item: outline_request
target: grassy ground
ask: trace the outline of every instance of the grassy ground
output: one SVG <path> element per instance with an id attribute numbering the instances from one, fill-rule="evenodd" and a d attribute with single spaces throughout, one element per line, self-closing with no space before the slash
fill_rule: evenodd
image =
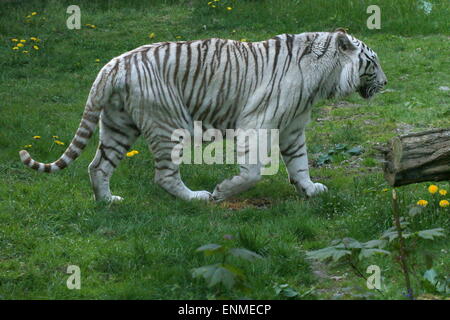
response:
<path id="1" fill-rule="evenodd" d="M 307 298 L 355 298 L 360 291 L 366 294 L 364 281 L 353 276 L 345 266 L 329 267 L 310 263 L 305 258 L 305 251 L 325 247 L 335 238 L 352 237 L 363 241 L 376 238 L 391 225 L 390 198 L 374 146 L 400 133 L 450 125 L 449 91 L 438 90 L 440 86 L 449 86 L 449 10 L 447 1 L 434 1 L 433 11 L 428 16 L 411 1 L 279 1 L 231 1 L 214 9 L 207 6 L 207 1 L 149 1 L 81 1 L 82 30 L 68 30 L 65 25 L 67 1 L 4 1 L 0 8 L 0 298 L 68 299 L 81 298 L 186 299 L 218 298 L 221 294 L 215 289 L 208 289 L 203 281 L 192 279 L 190 270 L 213 261 L 195 252 L 196 248 L 207 243 L 228 243 L 264 253 L 264 259 L 251 264 L 236 263 L 245 270 L 251 290 L 245 293 L 227 292 L 230 297 L 244 296 L 260 299 L 278 299 L 272 286 L 284 283 L 301 293 L 313 289 Z M 39 174 L 23 167 L 18 158 L 18 151 L 28 144 L 34 158 L 41 161 L 54 161 L 66 147 L 53 143 L 54 138 L 68 144 L 77 128 L 91 84 L 103 64 L 113 57 L 141 45 L 155 41 L 220 37 L 236 39 L 261 40 L 283 32 L 324 31 L 347 26 L 349 31 L 377 51 L 389 82 L 388 90 L 368 102 L 355 95 L 341 101 L 325 101 L 315 108 L 307 136 L 312 163 L 339 142 L 351 147 L 362 146 L 366 152 L 357 157 L 337 156 L 332 163 L 311 169 L 313 178 L 328 185 L 330 192 L 312 200 L 300 199 L 289 184 L 283 167 L 278 175 L 266 177 L 256 187 L 232 201 L 219 205 L 176 200 L 153 184 L 153 159 L 142 139 L 134 147 L 139 154 L 122 162 L 112 179 L 113 192 L 126 198 L 123 203 L 108 206 L 94 203 L 86 168 L 93 157 L 96 144 L 93 140 L 84 153 L 69 169 L 54 175 Z M 216 184 L 237 170 L 232 166 L 191 165 L 181 168 L 185 181 L 190 188 L 212 190 Z M 401 274 L 391 258 L 377 259 L 386 282 L 386 298 L 402 298 Z M 399 190 L 403 211 L 423 197 L 436 203 L 426 191 L 426 183 L 404 187 Z M 418 222 L 422 228 L 449 227 L 449 209 L 428 209 L 427 216 Z M 448 242 L 444 240 L 427 247 L 435 254 L 434 267 L 441 272 L 449 271 Z M 368 4 L 379 4 L 382 11 L 382 30 L 368 30 L 365 25 L 366 9 Z M 71 264 L 81 266 L 82 290 L 67 290 L 65 269 Z M 13 38 L 28 40 L 21 49 L 14 50 Z M 32 47 L 30 37 L 39 37 L 38 50 Z M 422 272 L 426 269 L 423 261 L 419 261 L 417 269 Z M 233 240 L 224 240 L 223 235 L 234 235 Z M 449 183 L 441 183 L 441 187 L 449 189 Z M 416 290 L 422 290 L 415 281 Z"/>

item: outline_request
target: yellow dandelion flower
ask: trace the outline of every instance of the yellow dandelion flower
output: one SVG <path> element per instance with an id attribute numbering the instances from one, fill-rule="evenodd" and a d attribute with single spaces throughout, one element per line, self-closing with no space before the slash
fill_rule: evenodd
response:
<path id="1" fill-rule="evenodd" d="M 211 5 L 212 8 L 216 8 L 218 6 L 214 5 Z"/>
<path id="2" fill-rule="evenodd" d="M 41 136 L 35 135 L 37 136 L 33 136 L 33 139 L 41 139 Z"/>
<path id="3" fill-rule="evenodd" d="M 382 192 L 386 192 L 390 190 L 388 188 L 384 188 L 383 190 L 382 188 Z"/>
<path id="4" fill-rule="evenodd" d="M 137 154 L 139 154 L 139 151 L 135 150 L 133 150 L 127 153 L 126 154 L 127 157 L 132 157 Z"/>
<path id="5" fill-rule="evenodd" d="M 248 40 L 244 38 L 243 38 L 239 40 L 242 42 L 246 42 Z"/>
<path id="6" fill-rule="evenodd" d="M 65 143 L 59 140 L 54 140 L 54 144 L 55 143 L 59 145 L 64 145 Z"/>
<path id="7" fill-rule="evenodd" d="M 29 16 L 26 16 L 26 18 L 31 18 L 31 15 L 27 15 Z M 29 20 L 26 22 L 31 22 Z"/>
<path id="8" fill-rule="evenodd" d="M 32 47 L 36 50 L 39 50 L 39 47 L 36 45 L 35 45 Z"/>
<path id="9" fill-rule="evenodd" d="M 19 43 L 18 42 L 17 47 L 24 47 L 24 44 L 23 43 Z"/>
<path id="10" fill-rule="evenodd" d="M 33 12 L 32 11 L 31 16 L 33 16 L 37 15 L 37 12 Z"/>
<path id="11" fill-rule="evenodd" d="M 53 135 L 52 138 L 57 139 L 59 138 L 59 136 Z"/>
<path id="12" fill-rule="evenodd" d="M 25 39 L 21 39 L 20 42 L 22 43 L 26 43 L 26 40 Z"/>
<path id="13" fill-rule="evenodd" d="M 417 205 L 422 206 L 424 207 L 428 205 L 428 201 L 424 200 L 419 200 L 417 203 Z"/>
<path id="14" fill-rule="evenodd" d="M 448 207 L 450 206 L 450 202 L 447 200 L 442 200 L 439 202 L 439 206 L 443 208 Z"/>
<path id="15" fill-rule="evenodd" d="M 35 41 L 39 40 L 35 37 L 30 37 L 30 40 Z"/>
<path id="16" fill-rule="evenodd" d="M 20 48 L 16 46 L 11 49 L 13 50 L 18 50 Z"/>
<path id="17" fill-rule="evenodd" d="M 15 38 L 11 39 L 12 42 L 18 42 L 19 40 Z"/>
<path id="18" fill-rule="evenodd" d="M 233 8 L 231 7 L 227 7 L 228 12 L 229 11 L 233 10 Z"/>
<path id="19" fill-rule="evenodd" d="M 95 59 L 95 62 L 100 62 L 100 59 Z"/>
<path id="20" fill-rule="evenodd" d="M 443 196 L 447 195 L 447 190 L 443 189 L 440 189 L 439 192 L 439 194 Z"/>
<path id="21" fill-rule="evenodd" d="M 149 34 L 149 38 L 152 39 L 154 39 L 156 35 L 155 36 L 155 32 L 154 34 L 153 32 Z"/>
<path id="22" fill-rule="evenodd" d="M 181 39 L 181 36 L 177 36 L 174 38 L 178 39 Z"/>
<path id="23" fill-rule="evenodd" d="M 431 194 L 435 194 L 438 190 L 439 189 L 438 186 L 434 185 L 430 185 L 428 188 L 428 190 Z"/>
<path id="24" fill-rule="evenodd" d="M 25 54 L 28 53 L 30 52 L 26 50 L 25 50 L 21 52 Z"/>
<path id="25" fill-rule="evenodd" d="M 24 148 L 30 148 L 33 146 L 30 144 L 26 145 L 24 145 Z"/>
<path id="26" fill-rule="evenodd" d="M 94 25 L 89 26 L 94 29 L 97 27 Z"/>

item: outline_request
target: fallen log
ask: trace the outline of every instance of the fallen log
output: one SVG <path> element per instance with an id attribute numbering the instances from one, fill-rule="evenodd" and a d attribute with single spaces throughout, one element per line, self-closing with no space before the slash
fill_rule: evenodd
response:
<path id="1" fill-rule="evenodd" d="M 384 154 L 385 161 L 384 166 L 384 175 L 389 184 L 395 187 L 415 183 L 429 181 L 439 181 L 450 180 L 450 128 L 448 129 L 439 129 L 399 136 L 392 139 L 386 147 L 380 149 Z"/>

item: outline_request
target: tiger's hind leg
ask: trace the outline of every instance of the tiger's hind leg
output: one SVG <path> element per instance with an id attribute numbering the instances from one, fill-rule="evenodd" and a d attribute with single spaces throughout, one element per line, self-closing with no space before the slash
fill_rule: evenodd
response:
<path id="1" fill-rule="evenodd" d="M 246 134 L 247 134 L 245 130 L 243 131 L 239 131 L 236 140 L 237 152 L 240 165 L 240 174 L 225 180 L 216 186 L 213 195 L 213 200 L 219 202 L 252 188 L 257 182 L 261 180 L 261 169 L 262 167 L 258 153 L 258 141 L 254 140 L 251 142 L 245 138 Z M 257 133 L 250 128 L 250 133 L 252 132 Z"/>
<path id="2" fill-rule="evenodd" d="M 240 166 L 240 174 L 235 176 L 230 179 L 225 180 L 216 186 L 212 196 L 215 201 L 219 202 L 227 199 L 231 197 L 247 190 L 254 186 L 257 182 L 261 180 L 261 165 L 257 164 L 251 165 L 245 164 Z"/>
<path id="3" fill-rule="evenodd" d="M 167 132 L 167 134 L 161 133 L 157 136 L 154 132 L 158 130 L 160 131 L 163 129 L 159 128 L 157 129 L 143 131 L 149 144 L 149 148 L 154 155 L 155 161 L 155 176 L 154 181 L 166 191 L 176 197 L 186 200 L 199 200 L 210 201 L 212 196 L 210 192 L 206 191 L 194 191 L 189 189 L 182 180 L 180 173 L 179 165 L 174 162 L 172 158 L 172 151 L 179 142 L 170 140 L 171 132 Z"/>
<path id="4" fill-rule="evenodd" d="M 89 166 L 89 174 L 96 201 L 122 201 L 122 197 L 112 195 L 110 189 L 109 182 L 114 170 L 140 134 L 140 133 L 129 115 L 122 109 L 105 109 L 101 117 L 100 124 L 100 140 L 95 157 Z"/>

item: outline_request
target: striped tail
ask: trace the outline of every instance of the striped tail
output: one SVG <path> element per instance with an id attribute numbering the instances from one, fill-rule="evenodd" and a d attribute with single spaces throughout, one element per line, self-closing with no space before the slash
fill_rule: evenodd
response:
<path id="1" fill-rule="evenodd" d="M 94 132 L 98 124 L 101 110 L 90 110 L 87 107 L 83 114 L 83 116 L 75 135 L 70 144 L 63 154 L 57 161 L 50 163 L 43 163 L 35 161 L 26 150 L 22 150 L 19 152 L 21 161 L 27 166 L 37 171 L 51 173 L 65 168 L 78 157 L 86 146 L 90 138 Z"/>

